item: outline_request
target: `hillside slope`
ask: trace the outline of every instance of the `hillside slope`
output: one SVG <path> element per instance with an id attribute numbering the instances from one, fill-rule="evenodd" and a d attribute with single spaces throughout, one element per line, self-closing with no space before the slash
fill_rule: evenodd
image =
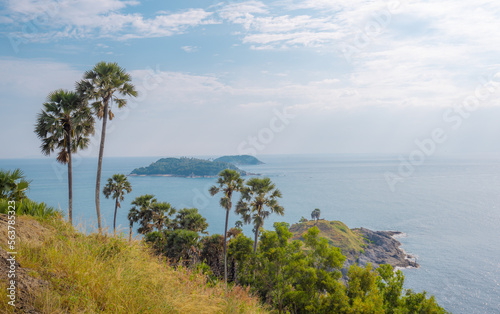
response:
<path id="1" fill-rule="evenodd" d="M 256 298 L 250 296 L 247 291 L 239 287 L 233 287 L 224 297 L 224 287 L 207 283 L 205 277 L 182 268 L 174 269 L 154 255 L 139 242 L 128 243 L 125 239 L 105 235 L 101 236 L 94 234 L 86 235 L 76 231 L 70 225 L 59 218 L 43 221 L 38 221 L 33 218 L 20 216 L 16 222 L 16 231 L 19 236 L 16 245 L 18 263 L 16 272 L 19 276 L 18 298 L 16 303 L 17 311 L 32 313 L 189 313 L 260 313 L 264 312 Z M 8 304 L 4 293 L 0 297 L 0 312 L 7 313 L 14 311 Z M 0 238 L 5 239 L 7 230 L 5 215 L 0 215 Z M 5 246 L 0 251 L 0 268 L 6 265 Z M 6 272 L 0 273 L 0 287 L 7 289 Z"/>

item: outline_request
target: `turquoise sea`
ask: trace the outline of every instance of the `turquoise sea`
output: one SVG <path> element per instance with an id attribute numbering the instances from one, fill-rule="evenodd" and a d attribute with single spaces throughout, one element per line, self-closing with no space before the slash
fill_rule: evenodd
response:
<path id="1" fill-rule="evenodd" d="M 274 221 L 297 222 L 302 216 L 309 218 L 313 208 L 320 208 L 324 219 L 344 221 L 351 228 L 362 226 L 374 230 L 397 230 L 405 233 L 406 237 L 399 239 L 407 252 L 415 255 L 421 268 L 403 270 L 406 279 L 404 287 L 419 291 L 425 290 L 434 295 L 440 304 L 453 313 L 500 313 L 500 156 L 458 156 L 426 159 L 391 190 L 385 175 L 389 172 L 397 174 L 401 163 L 400 157 L 385 155 L 265 155 L 257 157 L 266 163 L 262 165 L 241 167 L 247 171 L 270 177 L 284 195 L 281 203 L 285 208 L 285 216 L 271 216 L 264 224 L 270 230 Z M 196 206 L 207 219 L 210 233 L 222 233 L 224 226 L 224 211 L 218 206 L 218 197 L 210 197 L 208 190 L 215 182 L 215 178 L 135 177 L 128 177 L 134 190 L 126 196 L 116 222 L 127 231 L 128 223 L 126 216 L 132 200 L 142 194 L 154 194 L 161 201 L 168 201 L 177 208 Z M 28 197 L 67 210 L 67 169 L 48 158 L 37 159 L 0 160 L 0 169 L 21 168 L 32 182 Z M 74 219 L 89 231 L 95 224 L 94 188 L 97 162 L 96 158 L 77 158 L 74 167 Z M 148 165 L 159 157 L 135 158 L 104 158 L 102 187 L 107 178 L 116 173 L 129 174 L 134 168 Z M 107 226 L 112 226 L 114 203 L 101 196 L 101 210 Z M 238 219 L 232 213 L 230 224 Z"/>

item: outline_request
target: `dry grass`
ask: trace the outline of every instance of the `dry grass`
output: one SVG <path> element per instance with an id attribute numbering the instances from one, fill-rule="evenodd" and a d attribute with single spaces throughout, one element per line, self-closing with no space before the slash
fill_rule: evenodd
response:
<path id="1" fill-rule="evenodd" d="M 41 221 L 46 231 L 41 241 L 21 241 L 18 250 L 18 256 L 21 266 L 32 269 L 40 277 L 50 283 L 49 288 L 36 294 L 34 307 L 44 313 L 229 313 L 261 313 L 265 311 L 255 297 L 250 296 L 247 290 L 237 287 L 231 288 L 226 296 L 222 286 L 209 287 L 203 275 L 194 273 L 187 269 L 174 269 L 154 255 L 139 242 L 129 244 L 125 238 L 106 235 L 100 236 L 96 234 L 86 235 L 78 232 L 65 222 L 59 219 Z"/>

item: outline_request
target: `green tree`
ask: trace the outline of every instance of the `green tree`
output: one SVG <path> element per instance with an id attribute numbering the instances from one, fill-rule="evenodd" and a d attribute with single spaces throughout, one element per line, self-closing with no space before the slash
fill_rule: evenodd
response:
<path id="1" fill-rule="evenodd" d="M 254 177 L 246 182 L 246 186 L 241 191 L 241 198 L 237 205 L 236 212 L 241 215 L 246 223 L 252 222 L 254 226 L 254 252 L 256 252 L 259 233 L 261 228 L 263 227 L 264 221 L 272 212 L 280 215 L 284 215 L 284 208 L 278 204 L 277 199 L 282 197 L 281 193 L 274 185 L 269 178 L 258 178 Z"/>
<path id="2" fill-rule="evenodd" d="M 172 223 L 173 230 L 181 229 L 188 230 L 199 233 L 207 234 L 206 229 L 208 228 L 208 224 L 203 216 L 199 214 L 198 209 L 194 208 L 186 208 L 179 210 L 175 218 Z"/>
<path id="3" fill-rule="evenodd" d="M 71 91 L 57 90 L 48 95 L 46 104 L 44 102 L 42 112 L 38 114 L 37 121 L 35 128 L 35 134 L 42 140 L 41 150 L 44 155 L 48 155 L 58 149 L 57 161 L 68 166 L 68 179 L 69 211 L 68 209 L 69 222 L 72 223 L 72 203 L 73 199 L 72 188 L 72 153 L 74 153 L 79 149 L 83 149 L 87 147 L 90 141 L 89 136 L 94 134 L 94 119 L 86 102 L 79 94 Z"/>
<path id="4" fill-rule="evenodd" d="M 232 208 L 232 196 L 234 192 L 240 192 L 243 187 L 243 180 L 238 172 L 234 170 L 226 169 L 220 172 L 219 177 L 217 181 L 217 185 L 212 186 L 209 191 L 212 196 L 216 195 L 217 193 L 221 192 L 224 194 L 220 200 L 220 206 L 226 210 L 225 224 L 224 237 L 224 272 L 225 288 L 227 293 L 227 236 L 228 222 L 229 214 Z"/>
<path id="5" fill-rule="evenodd" d="M 6 199 L 18 202 L 26 198 L 26 192 L 29 188 L 30 181 L 26 180 L 25 176 L 21 169 L 17 169 L 13 170 L 9 170 L 5 171 L 0 169 L 0 199 Z"/>
<path id="6" fill-rule="evenodd" d="M 116 94 L 123 96 L 137 96 L 137 92 L 131 83 L 131 77 L 125 70 L 116 63 L 107 63 L 103 61 L 96 64 L 92 70 L 85 72 L 83 79 L 77 83 L 77 90 L 89 101 L 93 101 L 94 114 L 103 121 L 102 127 L 98 161 L 95 196 L 96 209 L 99 233 L 102 233 L 100 206 L 100 188 L 102 164 L 105 140 L 107 120 L 112 120 L 114 115 L 111 109 L 114 102 L 119 108 L 126 106 L 126 99 L 117 97 Z"/>
<path id="7" fill-rule="evenodd" d="M 127 178 L 124 174 L 115 174 L 110 178 L 108 178 L 108 184 L 104 187 L 103 192 L 106 198 L 112 197 L 115 201 L 114 220 L 113 229 L 114 234 L 116 230 L 116 223 L 117 209 L 122 207 L 120 202 L 124 200 L 125 193 L 131 193 L 132 189 L 131 185 Z"/>

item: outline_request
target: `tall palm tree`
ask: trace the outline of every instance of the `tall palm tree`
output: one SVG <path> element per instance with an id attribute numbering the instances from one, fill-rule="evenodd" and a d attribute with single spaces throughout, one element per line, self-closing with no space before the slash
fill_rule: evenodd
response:
<path id="1" fill-rule="evenodd" d="M 21 169 L 16 169 L 12 171 L 8 170 L 9 171 L 0 170 L 0 199 L 6 199 L 14 201 L 21 201 L 26 198 L 26 192 L 29 188 L 30 181 L 26 180 L 25 176 Z"/>
<path id="2" fill-rule="evenodd" d="M 69 222 L 72 223 L 72 153 L 74 153 L 79 149 L 83 149 L 87 147 L 90 141 L 90 135 L 94 135 L 94 119 L 86 102 L 77 92 L 62 90 L 53 91 L 47 98 L 47 102 L 43 104 L 43 108 L 42 112 L 38 114 L 37 123 L 35 127 L 35 132 L 42 141 L 41 150 L 43 154 L 48 155 L 58 149 L 57 161 L 68 166 L 68 179 L 69 211 L 68 209 Z"/>
<path id="3" fill-rule="evenodd" d="M 127 178 L 124 174 L 113 174 L 112 178 L 108 178 L 108 184 L 104 187 L 103 192 L 106 198 L 109 198 L 112 194 L 112 198 L 115 199 L 115 205 L 114 218 L 113 229 L 114 235 L 116 230 L 116 223 L 117 209 L 121 206 L 120 202 L 124 200 L 125 193 L 131 193 L 132 189 L 131 185 Z"/>
<path id="4" fill-rule="evenodd" d="M 213 196 L 220 192 L 223 192 L 223 196 L 220 200 L 220 206 L 226 210 L 225 226 L 224 235 L 224 274 L 226 291 L 227 293 L 227 237 L 228 221 L 229 213 L 232 207 L 232 198 L 233 192 L 240 192 L 243 187 L 243 180 L 238 172 L 234 170 L 226 169 L 219 173 L 219 177 L 217 181 L 217 185 L 212 186 L 209 191 L 212 196 Z"/>
<path id="5" fill-rule="evenodd" d="M 274 185 L 269 178 L 258 178 L 254 177 L 246 182 L 246 187 L 243 188 L 241 198 L 237 205 L 236 212 L 241 215 L 246 223 L 253 222 L 255 235 L 253 248 L 255 254 L 257 247 L 258 237 L 260 230 L 264 223 L 264 221 L 272 212 L 280 215 L 284 215 L 284 208 L 278 204 L 277 199 L 282 197 L 281 193 Z"/>
<path id="6" fill-rule="evenodd" d="M 132 84 L 130 75 L 116 63 L 107 63 L 103 61 L 96 64 L 92 70 L 85 72 L 83 80 L 77 83 L 77 89 L 88 101 L 93 101 L 92 105 L 96 116 L 103 121 L 102 127 L 98 161 L 95 196 L 96 209 L 99 233 L 102 233 L 100 206 L 100 190 L 102 163 L 106 131 L 107 119 L 112 120 L 114 115 L 111 109 L 114 102 L 120 109 L 126 105 L 126 99 L 118 98 L 116 94 L 124 96 L 137 96 L 137 92 Z"/>

